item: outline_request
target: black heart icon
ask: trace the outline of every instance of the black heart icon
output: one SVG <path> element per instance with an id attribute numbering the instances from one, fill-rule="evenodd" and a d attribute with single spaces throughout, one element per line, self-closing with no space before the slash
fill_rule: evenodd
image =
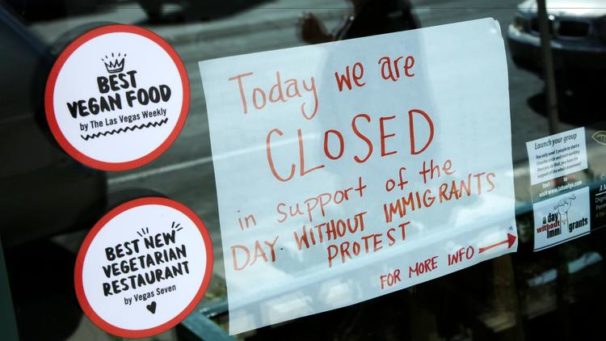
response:
<path id="1" fill-rule="evenodd" d="M 150 304 L 146 306 L 147 310 L 148 310 L 153 314 L 155 314 L 156 308 L 156 303 L 155 301 Z"/>

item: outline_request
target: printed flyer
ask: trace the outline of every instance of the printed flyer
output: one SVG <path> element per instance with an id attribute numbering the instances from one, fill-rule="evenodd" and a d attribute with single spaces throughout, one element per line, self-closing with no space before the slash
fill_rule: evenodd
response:
<path id="1" fill-rule="evenodd" d="M 591 220 L 589 197 L 590 193 L 586 177 L 583 173 L 588 169 L 588 161 L 585 128 L 581 127 L 568 131 L 552 135 L 526 143 L 529 159 L 534 219 L 534 250 L 539 251 L 571 240 L 589 233 L 591 228 Z"/>

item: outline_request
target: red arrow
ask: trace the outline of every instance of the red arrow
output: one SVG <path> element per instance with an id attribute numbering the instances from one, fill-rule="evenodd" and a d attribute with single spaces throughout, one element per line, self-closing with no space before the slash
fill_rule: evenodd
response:
<path id="1" fill-rule="evenodd" d="M 501 245 L 503 244 L 507 244 L 509 249 L 514 244 L 516 240 L 516 236 L 509 233 L 507 235 L 507 240 L 502 241 L 485 247 L 479 248 L 479 253 L 482 253 L 488 250 Z"/>

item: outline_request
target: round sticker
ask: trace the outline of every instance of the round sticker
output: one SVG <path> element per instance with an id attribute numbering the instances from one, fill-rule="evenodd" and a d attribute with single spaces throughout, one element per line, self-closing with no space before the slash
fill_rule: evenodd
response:
<path id="1" fill-rule="evenodd" d="M 94 29 L 77 38 L 61 53 L 52 69 L 46 85 L 45 102 L 46 117 L 51 130 L 57 141 L 68 154 L 85 165 L 101 170 L 118 171 L 140 167 L 161 155 L 174 141 L 184 125 L 189 107 L 190 95 L 189 83 L 183 63 L 173 48 L 155 33 L 138 27 L 126 25 L 110 25 Z"/>
<path id="2" fill-rule="evenodd" d="M 97 326 L 110 333 L 120 337 L 135 338 L 152 336 L 170 329 L 184 319 L 194 309 L 208 287 L 212 273 L 213 259 L 212 243 L 204 224 L 190 209 L 179 203 L 165 198 L 150 197 L 130 201 L 112 210 L 97 223 L 86 237 L 78 254 L 75 271 L 75 287 L 78 300 L 84 312 Z"/>

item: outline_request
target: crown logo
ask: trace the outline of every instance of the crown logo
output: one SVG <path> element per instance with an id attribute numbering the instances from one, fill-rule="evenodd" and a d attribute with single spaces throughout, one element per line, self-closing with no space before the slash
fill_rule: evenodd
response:
<path id="1" fill-rule="evenodd" d="M 122 55 L 121 53 L 118 53 L 116 57 L 114 53 L 111 53 L 111 58 L 106 55 L 105 57 L 100 60 L 103 62 L 108 73 L 112 74 L 113 73 L 118 73 L 123 71 L 124 67 L 126 54 Z"/>

